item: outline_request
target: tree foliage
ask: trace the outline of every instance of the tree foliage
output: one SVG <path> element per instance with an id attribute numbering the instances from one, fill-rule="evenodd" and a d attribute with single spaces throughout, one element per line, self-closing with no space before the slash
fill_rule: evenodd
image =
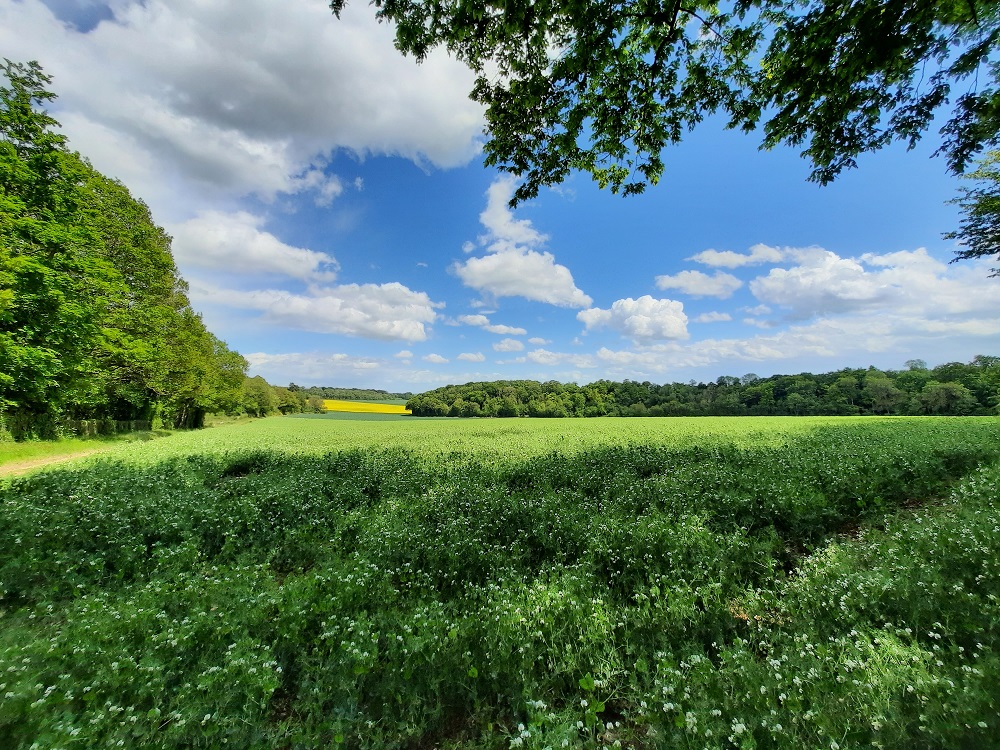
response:
<path id="1" fill-rule="evenodd" d="M 980 355 L 967 364 L 954 362 L 928 369 L 921 360 L 912 360 L 907 370 L 850 369 L 822 374 L 777 375 L 769 378 L 724 376 L 711 383 L 675 383 L 659 385 L 647 382 L 601 380 L 584 386 L 556 382 L 504 381 L 445 386 L 413 397 L 406 404 L 414 416 L 495 417 L 690 416 L 793 415 L 949 415 L 994 414 L 1000 407 L 1000 358 Z"/>
<path id="2" fill-rule="evenodd" d="M 996 263 L 1000 264 L 1000 151 L 989 151 L 976 170 L 964 176 L 974 183 L 972 187 L 963 187 L 959 198 L 954 201 L 963 210 L 959 229 L 944 236 L 950 239 L 956 239 L 965 247 L 957 252 L 953 261 L 995 256 Z M 992 276 L 1000 276 L 1000 265 L 992 269 Z"/>
<path id="3" fill-rule="evenodd" d="M 422 60 L 435 47 L 444 47 L 478 74 L 470 97 L 485 105 L 489 139 L 485 146 L 487 163 L 524 178 L 511 203 L 534 197 L 541 186 L 561 183 L 573 169 L 590 172 L 601 185 L 630 195 L 658 182 L 663 172 L 662 150 L 713 113 L 721 115 L 729 128 L 763 131 L 763 148 L 785 143 L 802 148 L 813 167 L 811 179 L 825 184 L 856 163 L 858 155 L 900 139 L 912 146 L 939 115 L 944 116 L 940 149 L 956 173 L 985 147 L 996 143 L 1000 122 L 1000 95 L 995 54 L 1000 38 L 1000 13 L 996 4 L 982 0 L 754 0 L 601 0 L 375 0 L 377 18 L 395 23 L 397 48 Z M 338 16 L 347 0 L 331 0 L 331 8 Z"/>
<path id="4" fill-rule="evenodd" d="M 211 334 L 190 306 L 186 285 L 174 264 L 168 235 L 155 224 L 146 205 L 132 196 L 124 185 L 99 173 L 80 155 L 69 150 L 55 120 L 43 108 L 56 97 L 47 89 L 50 79 L 37 63 L 18 64 L 8 60 L 0 70 L 8 83 L 0 89 L 0 427 L 21 434 L 51 434 L 68 420 L 97 419 L 190 427 L 200 425 L 206 411 L 226 410 L 239 402 L 247 362 Z"/>

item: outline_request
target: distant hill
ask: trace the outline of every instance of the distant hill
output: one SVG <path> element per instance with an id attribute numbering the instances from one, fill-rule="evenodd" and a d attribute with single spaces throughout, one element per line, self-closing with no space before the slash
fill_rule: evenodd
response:
<path id="1" fill-rule="evenodd" d="M 385 401 L 390 400 L 407 400 L 413 396 L 412 392 L 394 393 L 383 390 L 375 389 L 348 388 L 315 386 L 305 388 L 294 384 L 289 384 L 289 390 L 302 392 L 308 397 L 315 396 L 327 400 Z"/>

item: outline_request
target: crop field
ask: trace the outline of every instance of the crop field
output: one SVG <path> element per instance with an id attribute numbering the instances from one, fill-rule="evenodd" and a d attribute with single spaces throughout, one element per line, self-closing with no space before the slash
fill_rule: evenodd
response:
<path id="1" fill-rule="evenodd" d="M 326 411 L 333 412 L 388 414 L 411 414 L 405 407 L 405 401 L 399 400 L 374 402 L 332 399 L 323 399 L 323 406 Z"/>
<path id="2" fill-rule="evenodd" d="M 0 483 L 0 748 L 335 748 L 466 749 L 651 748 L 1000 748 L 1000 426 L 995 418 L 801 418 L 518 420 L 319 419 L 273 418 L 117 447 L 106 454 Z"/>

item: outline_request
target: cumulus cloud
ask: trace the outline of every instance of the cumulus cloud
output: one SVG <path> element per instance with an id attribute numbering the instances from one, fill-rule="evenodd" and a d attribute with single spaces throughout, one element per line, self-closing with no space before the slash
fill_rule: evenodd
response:
<path id="1" fill-rule="evenodd" d="M 720 251 L 712 249 L 705 250 L 686 259 L 713 267 L 728 268 L 732 269 L 750 265 L 781 262 L 785 257 L 785 252 L 780 249 L 763 244 L 757 244 L 752 246 L 746 254 L 737 253 L 732 251 Z"/>
<path id="2" fill-rule="evenodd" d="M 480 327 L 487 332 L 500 335 L 523 335 L 527 333 L 526 329 L 502 324 L 491 324 L 488 317 L 481 314 L 475 315 L 465 315 L 459 316 L 458 321 L 461 323 L 472 326 Z"/>
<path id="3" fill-rule="evenodd" d="M 694 320 L 695 322 L 702 323 L 723 322 L 732 320 L 731 314 L 713 311 L 698 315 Z"/>
<path id="4" fill-rule="evenodd" d="M 515 219 L 507 203 L 513 194 L 515 183 L 511 177 L 501 177 L 494 182 L 487 192 L 487 207 L 479 217 L 487 233 L 479 237 L 479 246 L 485 249 L 486 255 L 455 263 L 451 269 L 467 286 L 494 297 L 521 297 L 562 307 L 579 308 L 590 306 L 592 299 L 576 286 L 569 268 L 555 262 L 555 257 L 549 252 L 536 250 L 547 240 L 547 236 L 537 231 L 528 220 Z M 475 249 L 466 247 L 467 253 Z"/>
<path id="5" fill-rule="evenodd" d="M 596 366 L 591 356 L 567 353 L 554 352 L 540 348 L 527 353 L 524 358 L 527 361 L 535 364 L 547 366 L 555 366 L 568 364 L 581 369 L 589 369 Z"/>
<path id="6" fill-rule="evenodd" d="M 627 298 L 615 301 L 610 309 L 592 308 L 579 312 L 576 317 L 589 329 L 605 327 L 611 328 L 636 341 L 647 341 L 669 339 L 684 339 L 688 338 L 687 325 L 687 318 L 681 302 L 668 299 L 655 299 L 647 294 L 637 299 Z"/>
<path id="7" fill-rule="evenodd" d="M 457 357 L 458 360 L 472 362 L 481 362 L 485 361 L 485 357 L 482 353 L 476 352 L 478 353 L 460 353 Z"/>
<path id="8" fill-rule="evenodd" d="M 171 227 L 174 254 L 178 262 L 188 266 L 219 270 L 241 274 L 277 274 L 306 281 L 327 282 L 334 280 L 340 266 L 333 257 L 325 253 L 287 245 L 270 233 L 262 230 L 263 219 L 244 211 L 229 213 L 211 210 L 201 212 L 197 217 Z"/>
<path id="9" fill-rule="evenodd" d="M 750 282 L 751 292 L 761 301 L 771 305 L 777 305 L 790 309 L 793 317 L 802 318 L 894 304 L 906 293 L 900 277 L 890 271 L 882 272 L 868 271 L 861 260 L 841 257 L 828 250 L 800 252 L 797 256 L 799 264 L 789 269 L 777 268 Z"/>
<path id="10" fill-rule="evenodd" d="M 336 353 L 331 354 L 313 353 L 274 353 L 256 352 L 245 355 L 249 365 L 250 372 L 262 376 L 270 383 L 289 383 L 297 380 L 315 384 L 339 380 L 349 380 L 356 376 L 371 377 L 371 371 L 378 369 L 384 364 L 377 358 Z"/>
<path id="11" fill-rule="evenodd" d="M 287 353 L 257 352 L 247 354 L 250 374 L 263 376 L 268 382 L 278 384 L 296 382 L 303 385 L 324 385 L 354 383 L 362 383 L 369 388 L 384 388 L 391 391 L 411 391 L 418 383 L 430 387 L 450 381 L 453 375 L 434 367 L 413 368 L 409 362 L 355 354 L 311 351 Z"/>
<path id="12" fill-rule="evenodd" d="M 313 192 L 318 203 L 330 202 L 344 187 L 337 176 L 325 174 L 325 157 L 339 147 L 363 154 L 390 154 L 441 167 L 464 165 L 478 152 L 483 119 L 481 106 L 467 99 L 475 76 L 443 50 L 431 52 L 419 67 L 393 49 L 393 27 L 379 23 L 365 4 L 349 4 L 338 22 L 325 3 L 297 0 L 277 4 L 263 0 L 156 0 L 111 2 L 100 23 L 84 34 L 74 26 L 66 3 L 50 3 L 59 16 L 40 0 L 1 0 L 0 5 L 0 48 L 14 60 L 41 59 L 61 96 L 55 110 L 74 147 L 89 155 L 99 170 L 125 179 L 142 196 L 175 203 L 186 196 L 170 196 L 176 179 L 197 182 L 209 193 L 236 196 L 255 194 L 267 200 L 278 193 Z"/>
<path id="13" fill-rule="evenodd" d="M 674 275 L 660 275 L 656 277 L 656 285 L 660 290 L 675 289 L 695 297 L 708 296 L 725 299 L 731 296 L 734 291 L 742 286 L 743 282 L 734 276 L 723 272 L 716 272 L 711 276 L 699 271 L 682 271 Z"/>
<path id="14" fill-rule="evenodd" d="M 192 299 L 209 304 L 220 304 L 239 309 L 258 310 L 266 322 L 285 327 L 320 333 L 332 333 L 386 340 L 422 341 L 427 338 L 426 326 L 436 320 L 438 303 L 432 302 L 426 293 L 413 291 L 398 282 L 383 284 L 349 284 L 313 289 L 310 294 L 299 294 L 283 290 L 255 290 L 249 291 L 215 288 L 204 285 L 191 285 Z"/>
<path id="15" fill-rule="evenodd" d="M 510 352 L 523 351 L 525 347 L 523 343 L 515 339 L 506 338 L 492 345 L 494 350 L 500 352 Z"/>
<path id="16" fill-rule="evenodd" d="M 436 353 L 432 353 L 422 357 L 423 360 L 434 364 L 444 364 L 450 361 L 446 358 Z"/>
<path id="17" fill-rule="evenodd" d="M 483 326 L 483 329 L 490 333 L 501 335 L 524 335 L 528 332 L 524 328 L 500 324 L 492 324 L 490 325 Z"/>
<path id="18" fill-rule="evenodd" d="M 578 308 L 589 306 L 593 300 L 576 286 L 569 269 L 556 263 L 553 255 L 547 251 L 541 253 L 524 248 L 513 248 L 455 264 L 452 269 L 465 285 L 497 297 L 512 297 L 517 296 L 562 307 Z"/>
<path id="19" fill-rule="evenodd" d="M 1000 343 L 1000 330 L 995 322 L 1000 315 L 1000 287 L 988 276 L 990 264 L 983 262 L 954 266 L 934 259 L 924 249 L 842 258 L 823 249 L 811 248 L 789 256 L 798 263 L 789 275 L 769 274 L 760 278 L 768 283 L 758 287 L 774 296 L 774 305 L 786 302 L 793 306 L 791 320 L 747 318 L 743 323 L 767 330 L 744 338 L 706 339 L 689 343 L 669 342 L 637 342 L 635 349 L 613 350 L 603 347 L 596 355 L 610 377 L 667 377 L 686 368 L 726 365 L 741 360 L 746 362 L 829 360 L 832 367 L 842 366 L 847 357 L 859 363 L 871 363 L 875 355 L 901 362 L 932 350 L 939 361 L 968 358 L 968 351 L 993 351 Z M 755 315 L 768 315 L 772 309 L 764 304 L 748 311 Z M 830 281 L 830 292 L 816 287 L 816 276 Z M 807 287 L 822 298 L 820 305 L 808 299 Z M 854 279 L 857 288 L 851 288 L 845 280 Z"/>
<path id="20" fill-rule="evenodd" d="M 480 215 L 480 221 L 489 232 L 480 239 L 483 244 L 503 243 L 508 246 L 519 245 L 533 246 L 543 244 L 549 238 L 535 229 L 529 220 L 515 219 L 508 204 L 516 188 L 516 181 L 512 176 L 506 175 L 495 180 L 487 190 L 487 206 Z"/>
<path id="21" fill-rule="evenodd" d="M 402 350 L 393 355 L 395 358 L 404 359 L 408 359 L 413 357 L 413 353 L 408 350 Z"/>
<path id="22" fill-rule="evenodd" d="M 745 338 L 707 339 L 686 344 L 668 342 L 631 350 L 600 349 L 597 353 L 598 360 L 612 367 L 612 372 L 646 376 L 661 375 L 681 369 L 731 363 L 735 361 L 760 362 L 792 359 L 805 356 L 825 358 L 860 352 L 868 354 L 887 351 L 902 342 L 897 339 L 900 329 L 892 321 L 873 321 L 860 317 L 852 319 L 825 320 L 805 325 L 796 325 L 768 334 L 759 334 Z"/>
<path id="23" fill-rule="evenodd" d="M 533 337 L 528 339 L 528 342 L 533 345 L 542 346 L 551 343 L 551 341 L 540 337 Z"/>

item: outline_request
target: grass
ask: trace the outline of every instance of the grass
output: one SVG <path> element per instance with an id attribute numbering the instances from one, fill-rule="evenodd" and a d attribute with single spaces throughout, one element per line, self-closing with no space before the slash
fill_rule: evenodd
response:
<path id="1" fill-rule="evenodd" d="M 82 466 L 0 484 L 0 747 L 193 747 L 517 750 L 632 748 L 988 748 L 1000 745 L 1000 432 L 996 419 L 667 419 L 374 421 L 277 418 L 164 438 L 144 447 L 122 445 Z"/>
<path id="2" fill-rule="evenodd" d="M 7 465 L 24 463 L 47 459 L 68 457 L 107 449 L 112 447 L 137 443 L 145 443 L 157 437 L 161 437 L 169 433 L 163 431 L 130 433 L 111 436 L 101 436 L 89 438 L 72 438 L 50 441 L 0 442 L 0 467 Z"/>

